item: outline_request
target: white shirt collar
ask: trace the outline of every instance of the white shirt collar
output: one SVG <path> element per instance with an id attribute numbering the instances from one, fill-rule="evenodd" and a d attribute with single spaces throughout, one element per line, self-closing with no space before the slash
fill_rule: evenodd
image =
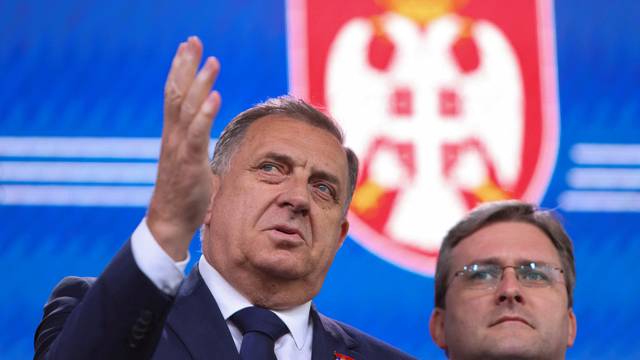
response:
<path id="1" fill-rule="evenodd" d="M 200 273 L 220 309 L 225 321 L 236 312 L 247 307 L 253 306 L 246 297 L 245 297 L 228 283 L 217 270 L 207 262 L 204 256 L 201 256 L 198 264 Z M 311 300 L 301 305 L 285 310 L 271 310 L 285 323 L 288 328 L 297 348 L 300 349 L 304 346 L 307 333 L 311 327 L 309 324 L 310 316 Z"/>

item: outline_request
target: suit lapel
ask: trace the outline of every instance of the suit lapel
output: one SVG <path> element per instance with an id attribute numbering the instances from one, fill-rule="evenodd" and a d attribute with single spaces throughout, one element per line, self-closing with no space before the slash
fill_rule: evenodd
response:
<path id="1" fill-rule="evenodd" d="M 183 344 L 195 360 L 202 360 L 214 358 L 238 360 L 239 356 L 229 330 L 216 302 L 199 273 L 198 267 L 196 265 L 181 287 L 171 311 L 167 319 L 166 326 L 175 333 L 179 341 Z M 358 360 L 362 358 L 357 351 L 359 343 L 342 329 L 337 322 L 318 313 L 314 305 L 312 306 L 311 315 L 313 327 L 312 360 L 334 360 L 336 353 L 346 355 Z"/>
<path id="2" fill-rule="evenodd" d="M 186 347 L 194 359 L 209 359 L 213 358 L 228 359 L 238 359 L 239 356 L 229 330 L 216 302 L 199 273 L 198 267 L 194 266 L 190 274 L 184 282 L 180 289 L 166 323 L 175 333 L 179 339 Z"/>
<path id="3" fill-rule="evenodd" d="M 312 360 L 332 360 L 336 358 L 335 352 L 352 357 L 357 360 L 361 358 L 357 352 L 358 342 L 344 331 L 335 321 L 324 316 L 318 313 L 314 306 L 312 305 L 311 314 L 313 326 Z"/>

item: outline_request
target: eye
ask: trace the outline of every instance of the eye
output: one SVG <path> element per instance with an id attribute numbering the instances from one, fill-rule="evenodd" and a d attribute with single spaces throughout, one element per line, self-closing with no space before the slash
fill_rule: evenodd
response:
<path id="1" fill-rule="evenodd" d="M 329 193 L 333 192 L 332 191 L 330 187 L 325 184 L 318 184 L 316 187 L 322 192 L 331 194 Z"/>
<path id="2" fill-rule="evenodd" d="M 519 276 L 520 276 L 521 280 L 531 282 L 542 283 L 546 283 L 550 280 L 549 276 L 542 271 L 539 270 L 535 270 L 527 268 L 523 268 Z"/>
<path id="3" fill-rule="evenodd" d="M 336 197 L 336 192 L 334 188 L 334 187 L 329 184 L 323 182 L 319 182 L 315 184 L 314 183 L 314 188 L 324 196 L 327 196 L 333 199 L 337 198 Z"/>
<path id="4" fill-rule="evenodd" d="M 267 172 L 272 172 L 270 171 L 276 170 L 276 169 L 275 165 L 267 163 L 268 164 L 262 164 L 260 167 L 260 169 Z"/>
<path id="5" fill-rule="evenodd" d="M 489 271 L 485 270 L 480 270 L 482 271 L 477 271 L 469 273 L 469 279 L 473 281 L 478 281 L 491 280 L 496 278 L 495 274 Z"/>
<path id="6" fill-rule="evenodd" d="M 500 270 L 498 267 L 483 265 L 472 265 L 467 268 L 467 276 L 470 281 L 491 281 L 500 278 Z"/>
<path id="7" fill-rule="evenodd" d="M 259 180 L 267 183 L 274 184 L 279 183 L 284 180 L 287 176 L 289 171 L 287 166 L 283 164 L 268 160 L 263 162 L 258 163 L 253 169 L 256 173 Z"/>
<path id="8" fill-rule="evenodd" d="M 264 171 L 262 172 L 272 173 L 279 170 L 278 166 L 276 164 L 272 163 L 264 163 L 259 166 L 259 170 Z"/>

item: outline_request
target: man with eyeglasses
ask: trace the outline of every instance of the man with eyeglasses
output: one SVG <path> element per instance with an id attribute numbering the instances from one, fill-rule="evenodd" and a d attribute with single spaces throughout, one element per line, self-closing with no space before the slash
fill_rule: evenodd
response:
<path id="1" fill-rule="evenodd" d="M 435 278 L 435 307 L 430 318 L 430 332 L 435 343 L 444 350 L 450 359 L 563 359 L 567 350 L 574 342 L 577 329 L 576 317 L 572 309 L 572 294 L 576 278 L 572 242 L 552 212 L 541 210 L 532 205 L 519 201 L 511 200 L 485 204 L 475 209 L 451 229 L 441 244 Z"/>

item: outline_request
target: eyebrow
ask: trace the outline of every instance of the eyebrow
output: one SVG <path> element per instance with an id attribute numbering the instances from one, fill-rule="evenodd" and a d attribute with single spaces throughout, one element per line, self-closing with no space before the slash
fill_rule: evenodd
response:
<path id="1" fill-rule="evenodd" d="M 468 264 L 479 264 L 498 265 L 502 265 L 503 262 L 499 259 L 495 257 L 488 257 L 490 258 L 485 258 L 475 259 L 467 263 Z"/>
<path id="2" fill-rule="evenodd" d="M 290 166 L 294 164 L 294 162 L 293 158 L 288 155 L 280 153 L 278 153 L 270 151 L 262 156 L 262 158 L 265 158 L 273 160 L 279 162 L 284 163 Z"/>
<path id="3" fill-rule="evenodd" d="M 473 260 L 467 264 L 479 264 L 496 265 L 503 266 L 505 262 L 496 257 L 490 257 L 488 258 L 482 258 Z M 552 266 L 558 266 L 549 262 L 541 260 L 537 260 L 529 258 L 525 259 L 526 258 L 520 258 L 515 261 L 515 266 L 524 265 L 532 262 L 540 264 L 544 264 Z"/>

